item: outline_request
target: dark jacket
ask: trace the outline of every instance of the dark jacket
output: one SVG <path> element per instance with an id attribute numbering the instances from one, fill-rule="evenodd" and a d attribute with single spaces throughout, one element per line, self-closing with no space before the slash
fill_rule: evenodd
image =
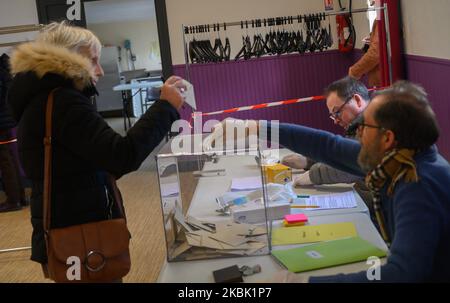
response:
<path id="1" fill-rule="evenodd" d="M 447 259 L 450 254 L 450 193 L 448 189 L 450 182 L 450 164 L 437 152 L 437 147 L 433 146 L 417 154 L 414 158 L 416 165 L 419 181 L 415 183 L 398 182 L 392 196 L 387 195 L 387 186 L 381 191 L 382 210 L 384 214 L 390 238 L 392 242 L 387 263 L 381 267 L 381 282 L 450 282 L 450 264 Z M 280 144 L 294 151 L 352 174 L 363 176 L 364 174 L 358 164 L 357 160 L 361 147 L 358 141 L 343 138 L 330 133 L 305 127 L 286 124 L 279 124 L 279 136 Z M 368 282 L 365 272 L 352 274 L 310 278 L 310 282 Z"/>
<path id="2" fill-rule="evenodd" d="M 141 164 L 169 131 L 172 123 L 179 118 L 178 112 L 166 101 L 157 101 L 123 137 L 114 131 L 95 110 L 89 98 L 96 90 L 89 86 L 90 80 L 90 64 L 88 60 L 79 55 L 60 48 L 34 43 L 29 43 L 18 47 L 11 59 L 12 72 L 16 75 L 10 88 L 8 101 L 15 119 L 19 122 L 18 131 L 19 153 L 26 175 L 32 181 L 33 187 L 31 202 L 31 219 L 33 227 L 32 246 L 32 260 L 42 263 L 46 263 L 46 253 L 42 221 L 43 212 L 42 198 L 44 153 L 43 142 L 46 101 L 50 91 L 55 88 L 60 88 L 55 93 L 54 98 L 52 138 L 53 155 L 52 198 L 51 216 L 53 228 L 61 227 L 102 220 L 117 216 L 110 205 L 112 189 L 107 177 L 107 172 L 119 178 L 123 175 L 138 169 Z"/>
<path id="3" fill-rule="evenodd" d="M 0 132 L 8 130 L 13 128 L 16 126 L 16 122 L 12 118 L 6 104 L 7 94 L 8 89 L 12 80 L 10 73 L 9 62 L 9 56 L 6 54 L 2 54 L 0 57 Z M 0 141 L 8 140 L 12 138 L 5 138 L 0 135 Z"/>

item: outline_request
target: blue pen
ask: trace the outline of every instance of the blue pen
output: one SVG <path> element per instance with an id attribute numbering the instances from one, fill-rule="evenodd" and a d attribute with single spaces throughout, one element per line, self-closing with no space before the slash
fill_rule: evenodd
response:
<path id="1" fill-rule="evenodd" d="M 308 195 L 297 195 L 297 198 L 310 198 L 310 196 Z"/>

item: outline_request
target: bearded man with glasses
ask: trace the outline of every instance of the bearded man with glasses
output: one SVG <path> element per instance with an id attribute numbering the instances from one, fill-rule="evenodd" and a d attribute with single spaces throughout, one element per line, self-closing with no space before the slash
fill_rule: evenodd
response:
<path id="1" fill-rule="evenodd" d="M 255 132 L 259 134 L 268 134 L 267 142 L 272 142 L 271 133 L 278 133 L 278 144 L 340 169 L 365 178 L 366 183 L 373 195 L 373 203 L 382 236 L 390 248 L 386 263 L 380 267 L 380 279 L 376 282 L 407 282 L 411 283 L 432 282 L 450 282 L 450 264 L 448 260 L 450 253 L 450 164 L 440 155 L 436 146 L 440 133 L 436 117 L 430 105 L 426 92 L 419 86 L 403 81 L 383 91 L 377 93 L 357 123 L 358 141 L 335 135 L 331 133 L 302 126 L 281 123 L 273 125 L 265 120 L 258 123 L 245 122 L 249 125 L 259 125 Z M 358 273 L 316 277 L 309 277 L 305 275 L 289 275 L 281 281 L 296 282 L 370 282 L 366 270 Z M 228 138 L 222 138 L 214 129 L 213 136 L 223 141 Z M 234 126 L 230 121 L 226 121 L 228 127 Z"/>

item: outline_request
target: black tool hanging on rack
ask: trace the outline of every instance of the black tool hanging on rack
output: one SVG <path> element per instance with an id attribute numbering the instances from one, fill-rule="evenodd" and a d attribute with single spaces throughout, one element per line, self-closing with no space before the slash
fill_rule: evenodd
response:
<path id="1" fill-rule="evenodd" d="M 213 26 L 214 32 L 217 32 L 217 38 L 216 38 L 214 43 L 213 52 L 218 55 L 219 62 L 220 61 L 229 61 L 230 57 L 231 47 L 230 42 L 228 37 L 225 38 L 225 45 L 223 45 L 222 40 L 219 33 L 220 31 L 220 24 L 214 24 Z M 224 30 L 226 33 L 226 25 L 225 23 L 223 24 Z"/>
<path id="2" fill-rule="evenodd" d="M 294 17 L 280 17 L 261 20 L 251 20 L 251 29 L 261 29 L 264 23 L 264 28 L 269 27 L 269 32 L 267 32 L 264 39 L 261 33 L 255 34 L 252 42 L 248 30 L 249 26 L 248 21 L 241 21 L 241 29 L 247 30 L 247 35 L 243 36 L 241 48 L 234 60 L 242 59 L 247 60 L 254 57 L 258 58 L 265 55 L 279 55 L 297 53 L 303 54 L 307 51 L 312 52 L 325 50 L 332 46 L 331 28 L 330 21 L 328 25 L 328 30 L 322 26 L 322 21 L 326 20 L 326 14 L 297 16 L 297 26 L 304 22 L 304 28 L 294 29 Z M 303 30 L 307 31 L 305 40 Z M 286 26 L 290 26 L 292 30 L 286 29 Z"/>
<path id="3" fill-rule="evenodd" d="M 245 24 L 246 24 L 247 34 L 246 36 L 242 36 L 242 39 L 243 45 L 239 52 L 238 53 L 235 58 L 235 60 L 238 60 L 242 58 L 246 60 L 250 59 L 251 57 L 252 46 L 250 38 L 248 34 L 248 21 L 246 21 Z M 243 31 L 244 27 L 244 21 L 241 21 L 241 28 Z"/>
<path id="4" fill-rule="evenodd" d="M 223 43 L 219 33 L 220 31 L 220 24 L 213 24 L 213 31 L 217 33 L 217 36 L 214 41 L 214 47 L 211 43 L 210 37 L 211 29 L 211 25 L 204 25 L 185 27 L 185 34 L 193 35 L 192 40 L 189 42 L 188 51 L 191 63 L 205 63 L 216 62 L 229 61 L 231 52 L 231 45 L 228 37 L 225 38 L 225 43 Z M 194 36 L 199 34 L 206 36 L 205 39 L 199 40 Z M 226 32 L 226 24 L 224 24 L 224 29 Z"/>
<path id="5" fill-rule="evenodd" d="M 333 45 L 330 17 L 328 20 L 328 25 L 325 23 L 327 18 L 325 12 L 320 14 L 298 15 L 295 17 L 280 17 L 242 21 L 238 24 L 243 32 L 242 39 L 242 45 L 234 59 L 236 60 L 248 60 L 252 58 L 258 58 L 269 55 L 279 55 L 296 53 L 303 54 L 307 52 L 313 52 L 326 50 Z M 220 34 L 222 25 L 225 33 L 227 24 L 223 24 L 203 25 L 191 27 L 185 27 L 185 35 L 192 35 L 192 39 L 189 43 L 189 56 L 192 63 L 197 63 L 220 62 L 230 60 L 231 45 L 227 36 L 224 44 Z M 216 36 L 211 41 L 211 27 Z M 200 35 L 202 38 L 198 40 L 196 35 Z"/>

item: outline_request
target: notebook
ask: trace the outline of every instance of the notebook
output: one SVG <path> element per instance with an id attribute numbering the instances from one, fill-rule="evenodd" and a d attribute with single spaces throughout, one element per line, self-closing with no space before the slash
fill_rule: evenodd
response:
<path id="1" fill-rule="evenodd" d="M 295 273 L 308 271 L 363 261 L 373 256 L 378 257 L 386 257 L 386 252 L 378 248 L 372 244 L 358 237 L 350 238 L 318 243 L 298 248 L 283 250 L 276 250 L 272 251 L 272 255 L 283 265 L 290 271 Z"/>

